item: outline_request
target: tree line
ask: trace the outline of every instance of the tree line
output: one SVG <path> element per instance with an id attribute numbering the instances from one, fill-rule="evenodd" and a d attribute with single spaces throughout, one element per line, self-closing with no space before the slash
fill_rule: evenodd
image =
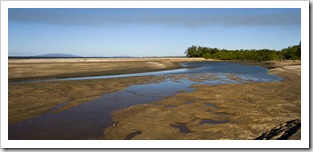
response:
<path id="1" fill-rule="evenodd" d="M 265 49 L 256 50 L 254 49 L 246 50 L 242 49 L 238 50 L 228 50 L 224 49 L 212 48 L 197 46 L 192 46 L 190 47 L 185 51 L 186 57 L 203 57 L 207 59 L 231 60 L 256 60 L 260 61 L 279 60 L 301 60 L 301 42 L 297 45 L 290 46 L 279 51 L 275 50 Z"/>

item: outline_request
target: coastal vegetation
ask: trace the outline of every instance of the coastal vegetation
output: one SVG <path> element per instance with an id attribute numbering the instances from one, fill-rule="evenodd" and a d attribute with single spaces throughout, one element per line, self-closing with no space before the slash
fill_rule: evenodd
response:
<path id="1" fill-rule="evenodd" d="M 186 57 L 202 57 L 206 59 L 230 60 L 254 60 L 261 61 L 282 60 L 301 60 L 301 42 L 297 45 L 293 45 L 278 51 L 277 50 L 263 49 L 258 50 L 254 49 L 246 50 L 248 49 L 232 50 L 222 49 L 197 46 L 194 45 L 188 48 L 185 52 L 186 53 Z"/>

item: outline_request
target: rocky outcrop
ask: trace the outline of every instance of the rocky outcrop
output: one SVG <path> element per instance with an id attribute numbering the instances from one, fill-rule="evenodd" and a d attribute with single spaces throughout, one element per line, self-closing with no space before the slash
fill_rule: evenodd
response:
<path id="1" fill-rule="evenodd" d="M 300 140 L 301 138 L 301 121 L 300 119 L 296 119 L 287 122 L 276 127 L 256 138 L 254 139 L 257 140 Z"/>

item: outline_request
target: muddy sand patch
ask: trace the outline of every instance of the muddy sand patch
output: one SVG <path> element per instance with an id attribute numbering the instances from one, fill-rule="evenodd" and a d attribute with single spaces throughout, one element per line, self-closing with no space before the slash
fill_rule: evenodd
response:
<path id="1" fill-rule="evenodd" d="M 119 124 L 115 127 L 110 127 L 104 130 L 104 139 L 125 139 L 126 136 L 131 133 L 131 129 L 136 130 L 140 130 L 142 134 L 136 135 L 133 139 L 205 139 L 209 140 L 220 139 L 232 139 L 239 140 L 254 139 L 260 136 L 264 133 L 279 125 L 294 119 L 301 119 L 301 75 L 299 74 L 300 66 L 292 67 L 293 70 L 286 65 L 276 65 L 282 67 L 270 70 L 270 73 L 277 74 L 285 79 L 279 82 L 257 82 L 241 84 L 205 85 L 193 85 L 196 91 L 185 93 L 180 93 L 172 97 L 167 98 L 151 104 L 144 104 L 133 106 L 128 108 L 113 112 L 113 121 Z M 181 131 L 184 128 L 188 128 L 188 133 Z M 203 120 L 210 120 L 210 123 L 203 122 Z M 189 104 L 183 104 L 186 102 L 193 102 Z M 171 108 L 166 107 L 171 104 Z M 207 106 L 209 104 L 215 106 Z"/>

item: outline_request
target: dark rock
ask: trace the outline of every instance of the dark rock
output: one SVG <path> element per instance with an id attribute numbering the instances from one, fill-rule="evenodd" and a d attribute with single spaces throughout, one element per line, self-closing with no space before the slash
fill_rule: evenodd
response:
<path id="1" fill-rule="evenodd" d="M 257 140 L 294 140 L 300 140 L 301 138 L 301 121 L 300 119 L 296 119 L 287 122 L 276 127 L 275 127 L 269 131 L 264 133 L 260 136 L 254 139 Z"/>

